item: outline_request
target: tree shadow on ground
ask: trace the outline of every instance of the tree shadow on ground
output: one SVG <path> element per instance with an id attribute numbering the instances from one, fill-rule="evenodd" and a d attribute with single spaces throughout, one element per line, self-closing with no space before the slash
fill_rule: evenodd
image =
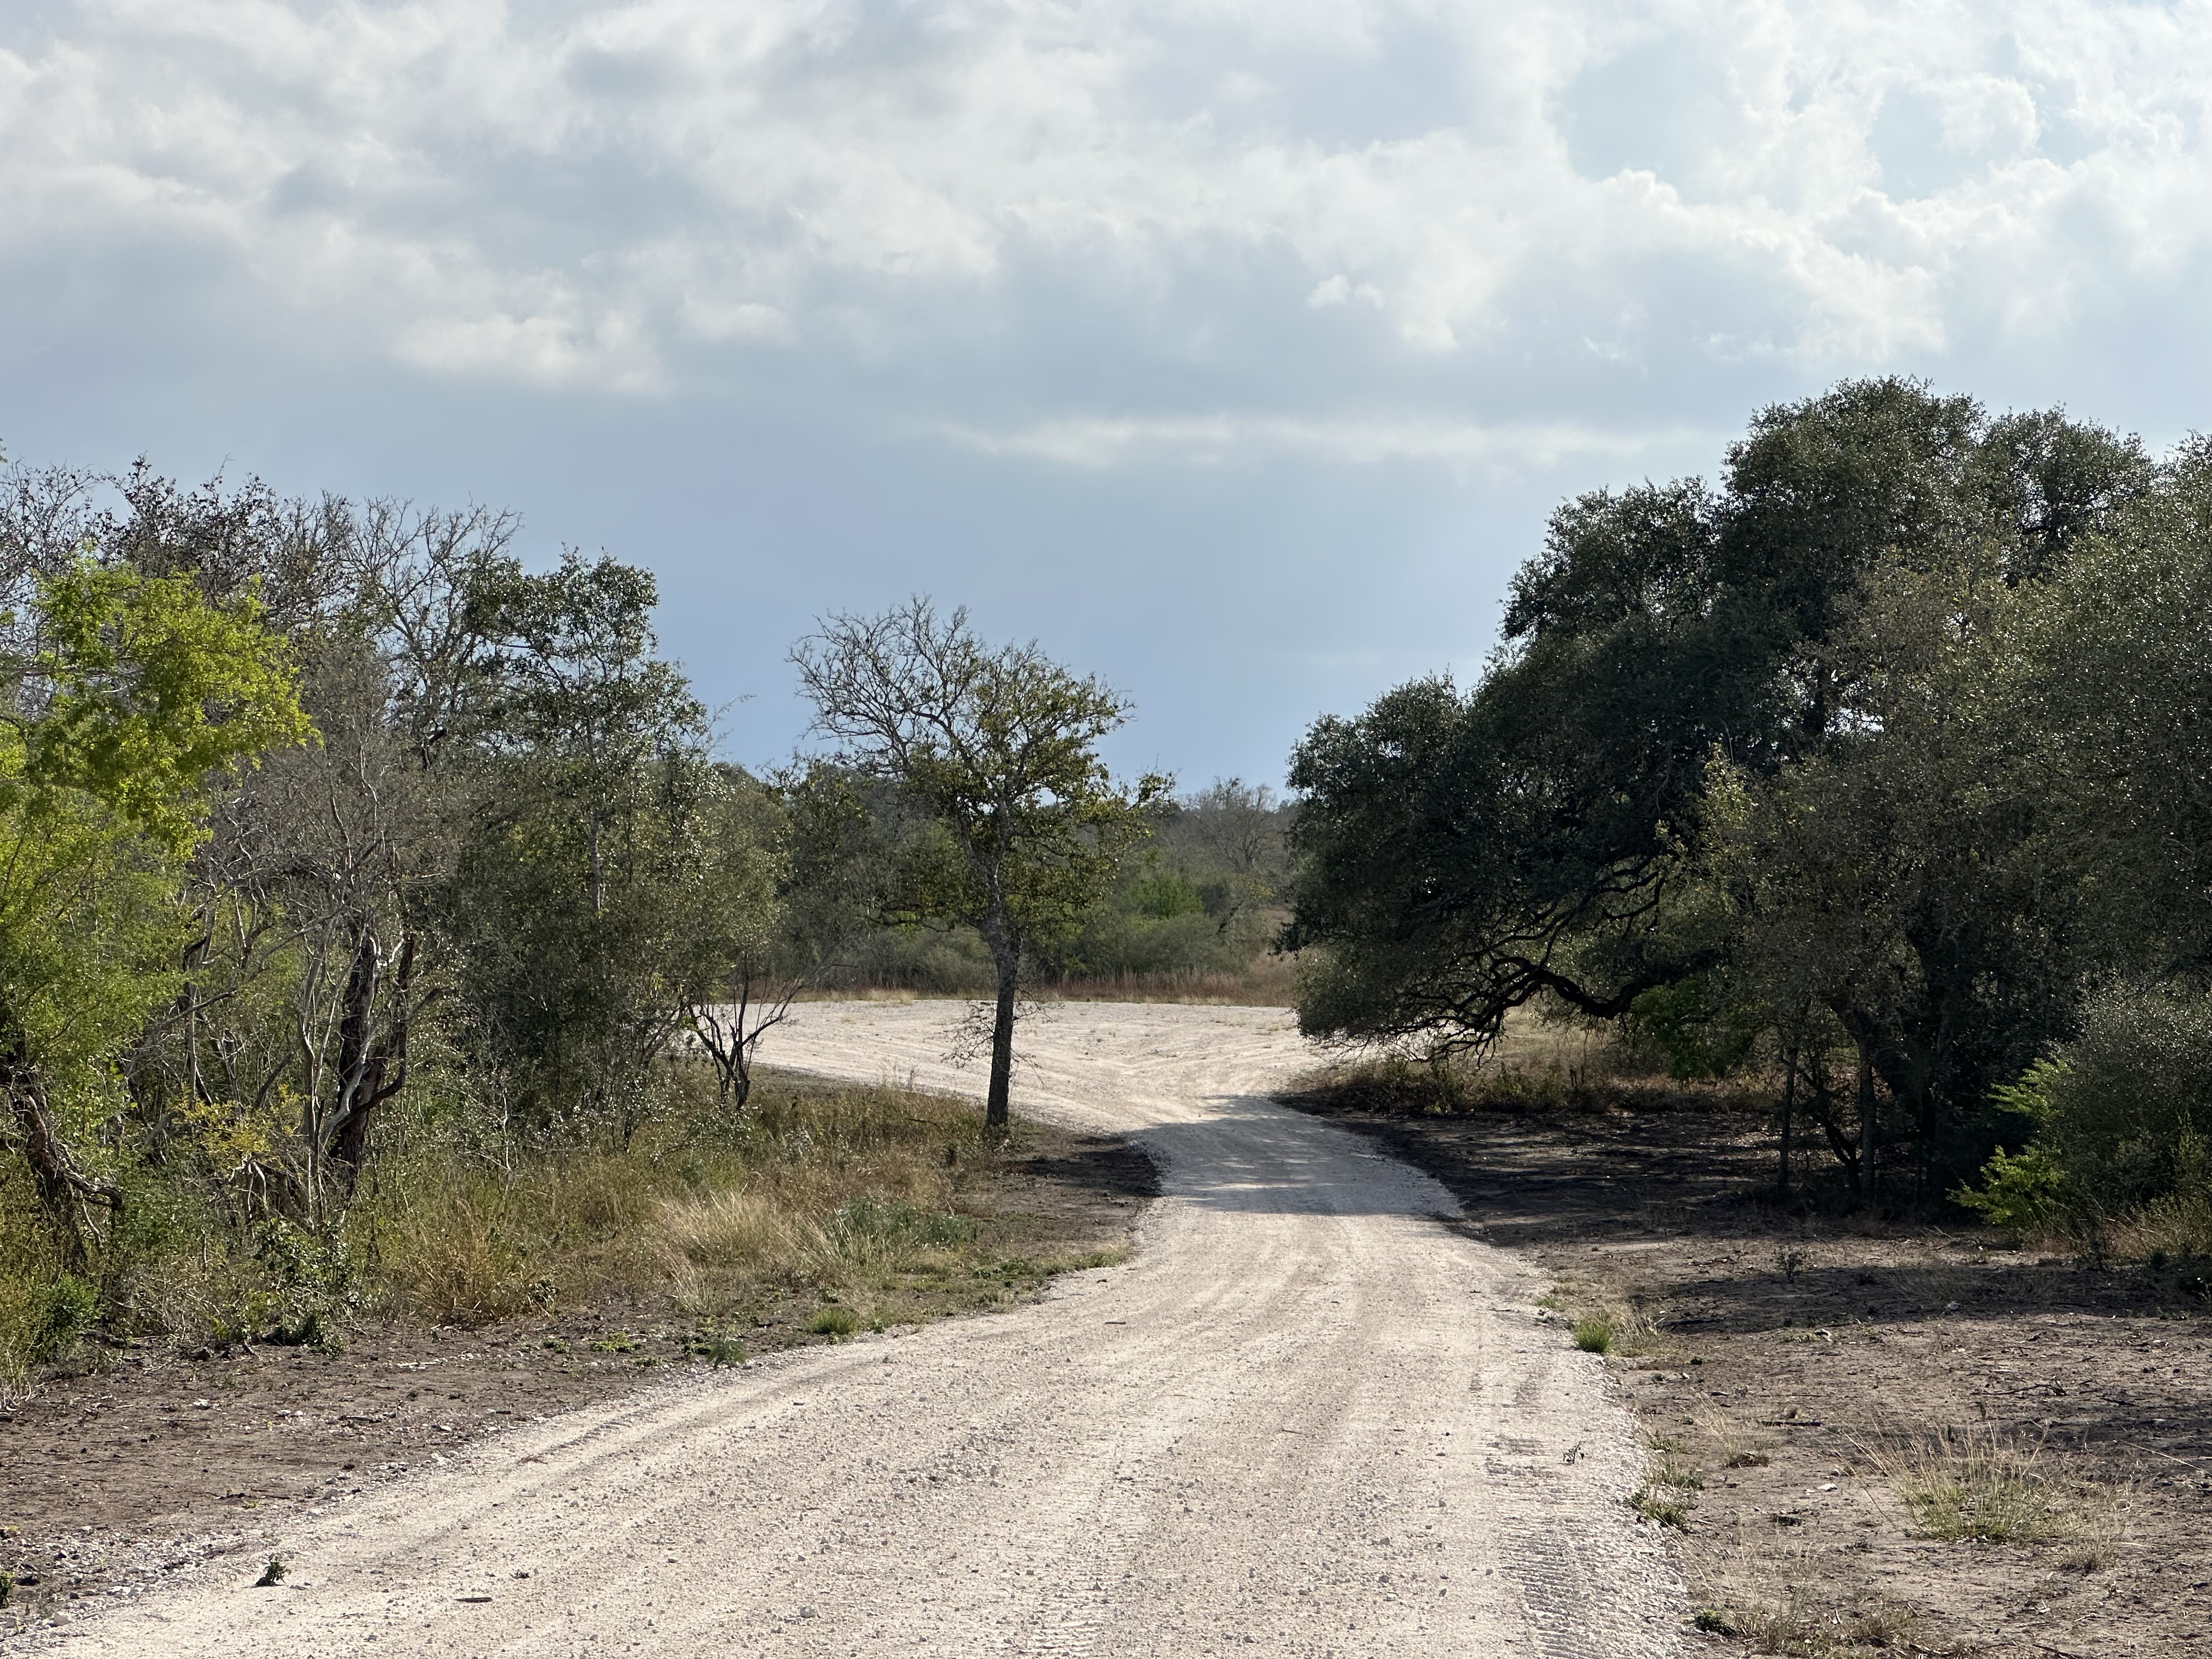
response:
<path id="1" fill-rule="evenodd" d="M 1498 1111 L 1397 1115 L 1341 1103 L 1325 1087 L 1285 1097 L 1285 1103 L 1366 1135 L 1434 1177 L 1462 1202 L 1471 1237 L 1534 1255 L 1570 1249 L 1616 1260 L 1626 1276 L 1664 1279 L 1652 1316 L 1659 1338 L 1687 1344 L 1723 1335 L 1851 1334 L 1879 1340 L 1941 1341 L 1946 1324 L 2160 1318 L 2203 1314 L 2212 1289 L 2212 1262 L 2104 1265 L 2021 1249 L 2011 1236 L 1933 1211 L 1900 1218 L 1857 1215 L 1842 1208 L 1840 1191 L 1778 1196 L 1773 1135 L 1762 1112 L 1717 1108 L 1694 1097 L 1670 1110 Z M 2081 1441 L 2118 1437 L 2143 1444 L 2146 1428 L 2167 1428 L 2154 1443 L 2212 1455 L 2212 1421 L 2174 1422 L 2162 1389 L 2138 1410 L 2126 1399 L 2085 1400 L 2063 1375 L 2038 1376 L 2032 1355 L 2021 1356 L 2022 1374 L 1999 1385 L 2051 1403 L 2036 1419 Z"/>

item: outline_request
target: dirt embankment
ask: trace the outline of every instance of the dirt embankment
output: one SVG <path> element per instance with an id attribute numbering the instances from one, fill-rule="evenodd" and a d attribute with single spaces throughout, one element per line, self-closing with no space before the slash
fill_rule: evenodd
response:
<path id="1" fill-rule="evenodd" d="M 1613 1374 L 1643 1425 L 1651 1462 L 1643 1502 L 1675 1523 L 1706 1639 L 1720 1649 L 1818 1656 L 1907 1651 L 1999 1658 L 2212 1653 L 2212 1336 L 2203 1264 L 2105 1269 L 2015 1248 L 1997 1233 L 1814 1216 L 1771 1200 L 1771 1143 L 1759 1118 L 1717 1109 L 1403 1115 L 1342 1107 L 1322 1090 L 1292 1097 L 1429 1171 L 1464 1202 L 1475 1236 L 1524 1252 L 1552 1278 L 1562 1335 L 1578 1317 L 1612 1326 Z"/>
<path id="2" fill-rule="evenodd" d="M 49 1375 L 27 1399 L 0 1416 L 0 1571 L 14 1579 L 0 1636 L 142 1589 L 217 1556 L 258 1559 L 279 1529 L 337 1498 L 445 1465 L 483 1437 L 582 1406 L 671 1384 L 739 1355 L 708 1344 L 659 1297 L 599 1301 L 545 1318 L 471 1328 L 368 1327 L 336 1352 L 257 1346 L 179 1352 L 148 1342 L 94 1351 L 74 1372 Z M 1039 1291 L 1052 1264 L 1117 1253 L 1157 1182 L 1149 1160 L 1124 1140 L 1024 1123 L 1011 1152 L 975 1172 L 962 1192 L 961 1211 L 979 1224 L 975 1269 L 937 1283 L 907 1284 L 897 1298 L 902 1313 L 918 1317 L 1018 1304 Z M 741 1346 L 752 1357 L 833 1339 L 806 1328 L 825 1305 L 821 1297 L 794 1287 L 746 1322 Z"/>

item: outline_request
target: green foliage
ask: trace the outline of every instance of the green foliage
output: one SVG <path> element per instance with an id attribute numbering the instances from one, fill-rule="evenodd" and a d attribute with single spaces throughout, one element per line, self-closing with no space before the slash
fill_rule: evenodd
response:
<path id="1" fill-rule="evenodd" d="M 131 570 L 81 563 L 42 582 L 38 611 L 46 642 L 31 675 L 46 690 L 46 708 L 33 721 L 13 728 L 21 752 L 0 751 L 0 803 L 59 790 L 93 799 L 167 854 L 180 854 L 203 834 L 206 807 L 201 787 L 212 774 L 265 750 L 301 741 L 309 732 L 297 696 L 293 655 L 285 641 L 262 625 L 259 601 L 249 592 L 226 605 L 211 604 L 185 579 L 147 579 Z"/>
<path id="2" fill-rule="evenodd" d="M 975 1236 L 976 1224 L 965 1218 L 946 1212 L 928 1211 L 902 1200 L 886 1200 L 876 1194 L 864 1194 L 839 1207 L 825 1228 L 833 1242 L 849 1253 L 852 1247 L 890 1246 L 893 1250 L 950 1248 L 965 1244 Z"/>
<path id="3" fill-rule="evenodd" d="M 2212 997 L 2199 992 L 2122 985 L 2092 997 L 2082 1013 L 2081 1034 L 1998 1093 L 2002 1103 L 2036 1124 L 2033 1143 L 2014 1155 L 1999 1152 L 1984 1168 L 1979 1182 L 1955 1196 L 1999 1225 L 2031 1226 L 2070 1220 L 2097 1224 L 2166 1201 L 2199 1206 L 2212 1200 Z"/>
<path id="4" fill-rule="evenodd" d="M 1579 1351 L 1601 1355 L 1610 1352 L 1613 1345 L 1613 1330 L 1610 1321 L 1593 1316 L 1587 1316 L 1576 1320 L 1572 1333 L 1573 1344 Z"/>
<path id="5" fill-rule="evenodd" d="M 1642 993 L 1632 1001 L 1626 1022 L 1633 1036 L 1652 1045 L 1665 1060 L 1670 1076 L 1683 1081 L 1729 1077 L 1744 1066 L 1770 1023 L 1765 1008 L 1757 1003 L 1728 999 L 1719 975 L 1701 972 Z"/>
<path id="6" fill-rule="evenodd" d="M 1922 1188 L 1939 1190 L 1983 1162 L 2006 1127 L 1990 1092 L 2072 1030 L 2082 984 L 2129 965 L 2203 960 L 2212 947 L 2211 885 L 2177 849 L 2212 844 L 2198 661 L 2212 615 L 2212 452 L 2196 445 L 2157 465 L 2134 441 L 2050 412 L 1992 418 L 1971 401 L 1896 380 L 1852 383 L 1756 416 L 1714 488 L 1695 480 L 1583 496 L 1555 514 L 1544 550 L 1516 576 L 1501 648 L 1470 691 L 1437 679 L 1398 688 L 1359 718 L 1318 722 L 1293 758 L 1302 870 L 1285 942 L 1322 948 L 1300 989 L 1300 1026 L 1316 1036 L 1486 1048 L 1510 1009 L 1540 998 L 1626 1027 L 1686 1078 L 1786 1060 L 1794 1102 L 1872 1200 L 1887 1147 L 1909 1143 Z"/>
<path id="7" fill-rule="evenodd" d="M 89 1280 L 65 1273 L 41 1288 L 30 1322 L 29 1358 L 36 1361 L 64 1358 L 98 1325 L 100 1311 L 98 1287 Z"/>
<path id="8" fill-rule="evenodd" d="M 1028 943 L 1031 982 L 1047 988 L 1085 981 L 1165 986 L 1247 975 L 1268 950 L 1286 879 L 1285 832 L 1291 811 L 1267 791 L 1231 779 L 1157 807 L 1151 838 L 1135 856 L 1124 859 L 1111 882 L 1069 930 Z M 848 982 L 942 993 L 988 994 L 996 988 L 996 969 L 988 944 L 976 928 L 878 921 L 852 913 L 824 918 L 819 893 L 835 890 L 867 857 L 883 859 L 902 832 L 896 803 L 884 796 L 865 805 L 854 792 L 845 809 L 872 825 L 879 844 L 865 851 L 847 842 L 841 867 L 823 868 L 816 848 L 797 855 L 790 902 L 793 944 L 828 945 L 841 958 L 830 976 Z M 822 811 L 818 798 L 793 804 L 793 817 Z"/>
<path id="9" fill-rule="evenodd" d="M 877 898 L 885 915 L 921 924 L 972 926 L 989 948 L 998 981 L 986 1119 L 995 1127 L 1007 1121 L 1015 1001 L 1024 963 L 1036 945 L 1072 934 L 1115 879 L 1124 851 L 1147 835 L 1170 781 L 1149 775 L 1126 788 L 1116 784 L 1096 751 L 1098 741 L 1127 720 L 1128 704 L 1096 678 L 1079 678 L 1048 659 L 1034 643 L 988 650 L 969 628 L 963 609 L 943 617 L 920 597 L 877 617 L 832 617 L 791 656 L 817 713 L 816 729 L 838 745 L 836 764 L 886 789 L 911 817 Z"/>
<path id="10" fill-rule="evenodd" d="M 330 1348 L 339 1345 L 342 1323 L 367 1301 L 363 1267 L 343 1222 L 313 1233 L 281 1218 L 270 1218 L 253 1231 L 252 1255 L 261 1269 L 262 1285 L 248 1299 L 244 1311 L 247 1332 L 258 1339 L 281 1345 Z"/>
<path id="11" fill-rule="evenodd" d="M 509 1078 L 524 1109 L 544 1121 L 590 1113 L 626 1133 L 640 1111 L 642 1069 L 674 1035 L 686 970 L 728 922 L 714 915 L 725 873 L 716 856 L 735 836 L 726 808 L 738 784 L 706 762 L 705 715 L 674 667 L 653 656 L 652 577 L 604 558 L 589 564 L 571 552 L 556 571 L 532 576 L 501 560 L 471 575 L 469 601 L 490 644 L 471 709 L 486 811 L 465 843 L 446 900 L 478 1043 Z"/>
<path id="12" fill-rule="evenodd" d="M 1963 1185 L 1953 1192 L 1954 1200 L 1994 1225 L 2021 1229 L 2038 1228 L 2064 1214 L 2067 1187 L 2063 1169 L 2051 1147 L 2032 1145 L 2016 1153 L 1996 1151 L 1979 1171 L 1979 1185 Z"/>
<path id="13" fill-rule="evenodd" d="M 272 744 L 297 742 L 307 732 L 285 643 L 263 628 L 252 594 L 211 605 L 191 582 L 96 568 L 76 556 L 36 584 L 36 649 L 12 663 L 11 718 L 0 726 L 0 1060 L 19 1142 L 68 1267 L 83 1267 L 94 1246 L 90 1210 L 122 1208 L 118 1138 L 99 1133 L 120 1104 L 114 1059 L 176 987 L 179 945 L 188 936 L 178 892 L 182 860 L 204 832 L 210 780 Z"/>
<path id="14" fill-rule="evenodd" d="M 1636 1513 L 1663 1528 L 1683 1529 L 1696 1506 L 1695 1500 L 1682 1491 L 1649 1482 L 1632 1493 L 1626 1502 Z"/>
<path id="15" fill-rule="evenodd" d="M 941 619 L 926 599 L 875 618 L 836 617 L 793 654 L 823 732 L 844 746 L 841 757 L 856 770 L 892 784 L 921 816 L 884 899 L 887 910 L 921 921 L 964 922 L 980 928 L 997 954 L 1070 932 L 1115 876 L 1121 850 L 1149 830 L 1149 810 L 1164 792 L 1164 779 L 1145 778 L 1129 793 L 1115 787 L 1094 745 L 1127 720 L 1126 702 L 1094 678 L 1077 678 L 1030 645 L 988 651 L 968 628 L 963 610 Z"/>
<path id="16" fill-rule="evenodd" d="M 819 1310 L 808 1322 L 805 1328 L 809 1334 L 842 1339 L 852 1336 L 860 1329 L 860 1319 L 850 1309 L 834 1305 Z"/>
<path id="17" fill-rule="evenodd" d="M 686 1352 L 695 1357 L 707 1359 L 714 1368 L 744 1365 L 747 1361 L 747 1349 L 741 1340 L 726 1334 L 710 1331 L 702 1333 L 686 1344 Z"/>

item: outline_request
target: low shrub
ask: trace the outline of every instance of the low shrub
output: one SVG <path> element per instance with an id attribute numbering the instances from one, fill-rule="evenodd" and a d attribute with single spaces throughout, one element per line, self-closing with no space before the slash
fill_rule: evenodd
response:
<path id="1" fill-rule="evenodd" d="M 702 1065 L 667 1067 L 659 1103 L 629 1132 L 470 1139 L 428 1098 L 396 1121 L 351 1208 L 313 1229 L 265 1214 L 249 1222 L 146 1175 L 133 1194 L 132 1224 L 109 1239 L 99 1283 L 59 1273 L 0 1170 L 0 1389 L 12 1389 L 106 1325 L 204 1340 L 337 1346 L 347 1327 L 368 1313 L 462 1328 L 529 1316 L 607 1295 L 668 1298 L 674 1311 L 713 1329 L 793 1295 L 832 1290 L 866 1306 L 895 1281 L 954 1279 L 979 1257 L 981 1228 L 957 1210 L 957 1194 L 1000 1154 L 985 1142 L 974 1103 L 892 1087 L 839 1085 L 763 1072 L 744 1111 L 720 1102 Z M 741 1364 L 742 1345 L 719 1338 L 707 1358 Z"/>
<path id="2" fill-rule="evenodd" d="M 27 1356 L 34 1362 L 64 1358 L 99 1324 L 100 1308 L 98 1289 L 90 1280 L 64 1273 L 42 1285 L 33 1300 Z"/>
<path id="3" fill-rule="evenodd" d="M 2085 1005 L 2081 1034 L 1996 1094 L 1999 1104 L 2034 1126 L 2033 1140 L 2021 1152 L 1998 1152 L 1954 1198 L 1996 1224 L 2099 1235 L 2099 1247 L 2185 1253 L 2212 1249 L 2212 996 L 2186 989 L 2121 986 L 2107 988 Z M 2126 1246 L 2110 1234 L 2130 1232 Z"/>

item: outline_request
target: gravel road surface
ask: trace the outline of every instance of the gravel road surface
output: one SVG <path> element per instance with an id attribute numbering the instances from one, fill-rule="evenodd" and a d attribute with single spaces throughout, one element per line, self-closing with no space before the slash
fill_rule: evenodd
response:
<path id="1" fill-rule="evenodd" d="M 513 1431 L 437 1474 L 377 1490 L 291 1528 L 280 1540 L 293 1574 L 276 1589 L 221 1566 L 52 1638 L 64 1652 L 123 1655 L 885 1655 L 1642 1656 L 1674 1651 L 1682 1594 L 1659 1538 L 1626 1509 L 1642 1456 L 1598 1365 L 1534 1316 L 1539 1282 L 1516 1261 L 1437 1224 L 1456 1208 L 1441 1188 L 1357 1138 L 1255 1097 L 1310 1061 L 1280 1011 L 1079 1004 L 1053 1008 L 1024 1028 L 1016 1101 L 1028 1113 L 1136 1135 L 1162 1165 L 1164 1188 L 1130 1265 L 1065 1276 L 1041 1304 L 788 1355 Z M 813 1004 L 765 1046 L 772 1064 L 980 1091 L 981 1073 L 945 1060 L 958 1004 Z"/>

